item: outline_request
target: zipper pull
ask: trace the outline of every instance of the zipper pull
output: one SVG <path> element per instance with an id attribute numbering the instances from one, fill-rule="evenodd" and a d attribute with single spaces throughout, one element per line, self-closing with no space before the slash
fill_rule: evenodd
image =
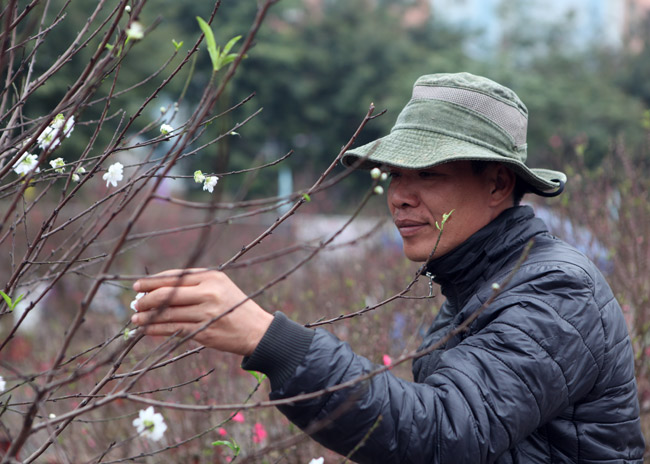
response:
<path id="1" fill-rule="evenodd" d="M 433 283 L 434 275 L 427 271 L 425 274 L 425 275 L 429 280 L 428 284 L 429 288 L 429 293 L 428 297 L 432 297 L 434 296 L 433 291 Z"/>

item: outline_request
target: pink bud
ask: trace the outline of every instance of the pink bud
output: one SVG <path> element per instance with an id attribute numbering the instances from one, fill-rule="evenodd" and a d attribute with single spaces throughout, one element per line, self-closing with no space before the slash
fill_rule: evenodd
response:
<path id="1" fill-rule="evenodd" d="M 243 413 L 241 412 L 242 411 L 238 412 L 232 417 L 232 421 L 240 423 L 242 423 L 245 421 Z"/>
<path id="2" fill-rule="evenodd" d="M 217 433 L 221 436 L 225 436 L 227 435 L 227 431 L 222 427 L 221 427 L 217 429 Z"/>
<path id="3" fill-rule="evenodd" d="M 385 366 L 390 366 L 392 363 L 392 361 L 389 355 L 388 354 L 384 354 L 382 359 Z"/>

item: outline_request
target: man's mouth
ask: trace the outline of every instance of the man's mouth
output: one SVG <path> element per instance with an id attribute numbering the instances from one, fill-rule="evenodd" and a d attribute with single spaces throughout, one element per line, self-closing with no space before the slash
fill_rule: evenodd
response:
<path id="1" fill-rule="evenodd" d="M 416 234 L 424 228 L 428 226 L 428 222 L 424 222 L 420 221 L 405 219 L 395 220 L 395 224 L 399 232 L 402 237 L 408 237 Z"/>

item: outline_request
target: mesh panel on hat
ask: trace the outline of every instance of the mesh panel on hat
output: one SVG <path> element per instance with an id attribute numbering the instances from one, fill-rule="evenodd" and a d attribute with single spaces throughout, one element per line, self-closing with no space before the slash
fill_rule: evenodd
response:
<path id="1" fill-rule="evenodd" d="M 516 146 L 520 146 L 526 143 L 527 119 L 518 109 L 499 100 L 478 92 L 456 88 L 435 86 L 414 86 L 412 99 L 429 99 L 445 101 L 465 107 L 474 111 L 486 117 L 502 128 L 505 131 L 514 139 Z"/>

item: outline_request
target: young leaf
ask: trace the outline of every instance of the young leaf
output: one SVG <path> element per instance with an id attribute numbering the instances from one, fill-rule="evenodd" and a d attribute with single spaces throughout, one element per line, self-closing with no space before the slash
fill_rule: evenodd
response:
<path id="1" fill-rule="evenodd" d="M 15 300 L 12 300 L 4 291 L 0 291 L 0 294 L 6 303 L 8 307 L 10 312 L 14 310 L 18 303 L 23 299 L 24 295 L 24 294 L 19 295 Z"/>
<path id="2" fill-rule="evenodd" d="M 13 305 L 12 309 L 23 299 L 24 295 L 25 294 L 21 294 L 13 301 Z"/>
<path id="3" fill-rule="evenodd" d="M 310 196 L 306 193 L 304 193 L 302 198 L 303 198 L 304 201 L 308 202 L 312 201 L 311 200 Z"/>
<path id="4" fill-rule="evenodd" d="M 0 291 L 0 294 L 6 303 L 10 310 L 13 309 L 13 305 L 12 300 L 4 291 Z"/>
<path id="5" fill-rule="evenodd" d="M 237 35 L 239 36 L 234 37 L 228 41 L 228 42 L 224 47 L 222 54 L 223 55 L 227 55 L 235 44 L 241 39 L 241 35 Z"/>
<path id="6" fill-rule="evenodd" d="M 214 71 L 216 72 L 218 69 L 219 54 L 213 32 L 208 23 L 200 17 L 198 15 L 196 18 L 203 33 L 205 37 L 206 43 L 207 48 L 211 59 Z"/>
<path id="7" fill-rule="evenodd" d="M 266 379 L 266 375 L 256 371 L 248 370 L 247 372 L 254 376 L 258 383 L 262 383 L 261 382 Z"/>
<path id="8" fill-rule="evenodd" d="M 231 442 L 227 440 L 219 440 L 212 443 L 213 446 L 226 446 L 232 450 L 235 456 L 239 455 L 240 450 L 240 446 L 235 442 Z"/>
<path id="9" fill-rule="evenodd" d="M 174 46 L 176 51 L 177 51 L 182 47 L 183 43 L 183 41 L 178 42 L 174 39 L 172 39 L 172 42 Z"/>

